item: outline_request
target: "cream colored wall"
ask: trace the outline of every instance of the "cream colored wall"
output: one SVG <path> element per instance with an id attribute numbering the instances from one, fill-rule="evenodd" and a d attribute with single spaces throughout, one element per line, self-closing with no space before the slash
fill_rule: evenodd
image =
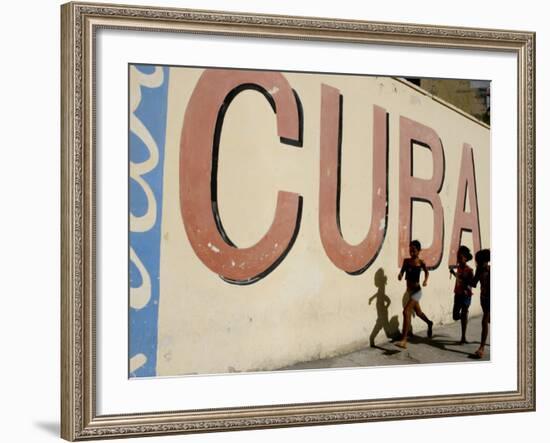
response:
<path id="1" fill-rule="evenodd" d="M 439 134 L 445 151 L 446 175 L 440 195 L 445 211 L 444 253 L 441 266 L 432 272 L 421 303 L 424 311 L 437 323 L 451 322 L 454 280 L 450 280 L 447 266 L 457 191 L 457 183 L 463 143 L 467 142 L 474 148 L 482 243 L 483 247 L 490 247 L 489 181 L 490 138 L 488 129 L 398 80 L 385 77 L 339 76 L 284 73 L 287 79 L 300 96 L 304 112 L 304 147 L 298 148 L 279 144 L 274 115 L 265 98 L 256 92 L 246 91 L 237 96 L 226 115 L 221 140 L 218 177 L 220 212 L 224 226 L 231 239 L 240 247 L 250 246 L 260 239 L 272 222 L 278 189 L 301 193 L 304 201 L 300 232 L 293 248 L 281 264 L 265 278 L 252 285 L 238 286 L 225 283 L 200 262 L 189 245 L 180 215 L 178 191 L 179 140 L 186 103 L 202 70 L 172 68 L 170 74 L 162 228 L 157 375 L 168 375 L 277 369 L 297 362 L 326 357 L 367 346 L 377 318 L 376 303 L 369 305 L 368 300 L 377 290 L 374 281 L 374 273 L 382 267 L 388 278 L 386 293 L 390 298 L 389 317 L 398 316 L 400 325 L 404 282 L 398 282 L 397 241 L 398 194 L 399 116 L 406 116 L 432 128 Z M 372 105 L 377 104 L 389 111 L 389 223 L 384 244 L 376 260 L 364 274 L 351 276 L 336 268 L 325 254 L 319 237 L 318 216 L 320 93 L 321 82 L 339 88 L 344 97 L 344 113 L 341 210 L 342 229 L 347 242 L 357 243 L 366 235 L 370 221 L 372 169 Z M 431 211 L 423 207 L 415 212 L 413 236 L 427 245 L 431 240 Z M 415 149 L 415 176 L 431 176 L 431 160 L 427 149 Z M 478 314 L 480 310 L 476 291 L 471 313 Z M 413 325 L 416 331 L 423 329 L 423 323 L 415 318 Z M 470 235 L 464 235 L 464 243 L 472 247 Z M 377 340 L 386 339 L 381 331 Z"/>

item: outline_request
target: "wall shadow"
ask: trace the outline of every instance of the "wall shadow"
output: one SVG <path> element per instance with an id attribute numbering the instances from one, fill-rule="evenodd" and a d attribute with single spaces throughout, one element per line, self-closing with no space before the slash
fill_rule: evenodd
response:
<path id="1" fill-rule="evenodd" d="M 376 323 L 369 337 L 370 346 L 381 349 L 391 354 L 396 353 L 392 350 L 389 350 L 375 345 L 375 339 L 382 330 L 384 332 L 388 340 L 393 340 L 399 338 L 399 319 L 397 315 L 393 316 L 390 320 L 388 307 L 391 305 L 391 299 L 386 293 L 387 277 L 383 268 L 379 268 L 374 275 L 374 283 L 378 291 L 369 298 L 369 305 L 371 305 L 373 301 L 376 301 L 377 318 Z"/>
<path id="2" fill-rule="evenodd" d="M 471 359 L 479 360 L 472 352 L 463 350 L 450 348 L 449 346 L 457 346 L 457 341 L 450 338 L 446 335 L 439 335 L 435 334 L 431 339 L 423 337 L 415 336 L 409 339 L 409 343 L 416 344 L 423 344 L 428 345 L 442 351 L 450 352 L 459 354 L 464 355 Z M 473 341 L 469 344 L 479 344 L 479 341 Z M 483 358 L 488 361 L 487 355 Z M 486 346 L 490 346 L 487 343 Z"/>

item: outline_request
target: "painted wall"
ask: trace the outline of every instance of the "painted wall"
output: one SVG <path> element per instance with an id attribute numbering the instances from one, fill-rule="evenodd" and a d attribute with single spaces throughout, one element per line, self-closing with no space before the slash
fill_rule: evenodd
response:
<path id="1" fill-rule="evenodd" d="M 266 276 L 251 284 L 232 284 L 222 279 L 201 260 L 191 245 L 183 222 L 180 204 L 180 145 L 183 121 L 190 98 L 203 69 L 170 68 L 168 92 L 159 271 L 158 336 L 156 375 L 264 370 L 275 369 L 301 361 L 327 357 L 367 346 L 378 318 L 387 315 L 394 327 L 400 322 L 405 284 L 397 281 L 401 253 L 406 255 L 408 226 L 400 226 L 399 214 L 405 215 L 406 206 L 400 207 L 399 173 L 407 175 L 400 164 L 409 149 L 399 147 L 408 120 L 415 121 L 433 146 L 438 135 L 444 152 L 444 164 L 434 168 L 434 154 L 424 146 L 412 144 L 412 173 L 415 178 L 429 179 L 441 173 L 443 181 L 438 197 L 442 207 L 442 254 L 435 254 L 430 261 L 434 266 L 421 303 L 424 311 L 437 323 L 451 322 L 454 280 L 449 279 L 447 265 L 454 260 L 451 244 L 457 200 L 464 202 L 464 178 L 459 191 L 459 176 L 466 144 L 472 146 L 481 247 L 490 247 L 489 215 L 489 129 L 415 87 L 394 78 L 378 77 L 283 73 L 284 77 L 299 96 L 303 112 L 303 146 L 299 147 L 281 143 L 277 131 L 277 120 L 266 98 L 255 90 L 243 91 L 236 95 L 226 113 L 220 140 L 218 164 L 218 207 L 224 230 L 236 246 L 245 248 L 254 246 L 270 228 L 273 221 L 279 190 L 299 194 L 303 202 L 299 231 L 294 244 L 282 262 Z M 345 242 L 354 245 L 363 241 L 372 224 L 385 233 L 382 244 L 369 267 L 357 276 L 338 268 L 327 254 L 320 238 L 319 211 L 322 84 L 337 88 L 343 97 L 340 208 L 341 233 Z M 387 112 L 388 164 L 387 190 L 388 204 L 387 220 L 371 220 L 373 197 L 380 194 L 380 189 L 373 190 L 373 105 L 383 108 Z M 412 237 L 420 240 L 427 250 L 434 241 L 434 212 L 428 203 L 413 202 Z M 389 297 L 391 304 L 386 312 L 369 299 L 376 293 Z M 463 233 L 461 242 L 474 248 L 472 233 Z M 476 298 L 471 310 L 473 316 L 481 311 Z M 425 326 L 415 318 L 413 328 L 419 332 Z M 215 254 L 221 245 L 209 242 L 207 246 Z M 382 330 L 375 340 L 387 340 Z M 466 212 L 471 212 L 471 200 L 467 199 Z"/>

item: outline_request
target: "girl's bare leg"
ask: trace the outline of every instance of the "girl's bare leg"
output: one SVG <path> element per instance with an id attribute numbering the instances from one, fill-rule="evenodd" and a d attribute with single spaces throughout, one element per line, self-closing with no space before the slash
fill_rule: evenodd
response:
<path id="1" fill-rule="evenodd" d="M 476 352 L 476 356 L 480 357 L 479 358 L 483 357 L 485 345 L 488 337 L 490 319 L 490 315 L 489 313 L 485 313 L 483 314 L 482 323 L 482 331 L 480 347 L 479 348 Z"/>
<path id="2" fill-rule="evenodd" d="M 463 309 L 461 315 L 461 323 L 462 335 L 460 343 L 464 344 L 468 343 L 466 339 L 466 335 L 468 319 L 468 309 Z"/>
<path id="3" fill-rule="evenodd" d="M 487 344 L 486 343 L 488 336 L 489 331 L 490 315 L 489 313 L 483 315 L 482 324 L 482 337 L 481 344 L 483 347 Z"/>
<path id="4" fill-rule="evenodd" d="M 427 334 L 430 339 L 432 336 L 432 331 L 433 323 L 423 312 L 420 307 L 420 303 L 419 305 L 418 301 L 414 307 L 417 316 L 427 323 L 428 327 L 428 328 Z"/>
<path id="5" fill-rule="evenodd" d="M 411 323 L 411 319 L 412 313 L 415 308 L 415 304 L 419 304 L 416 301 L 411 299 L 406 305 L 403 312 L 403 324 L 402 337 L 400 341 L 395 343 L 398 347 L 407 348 L 407 339 Z"/>

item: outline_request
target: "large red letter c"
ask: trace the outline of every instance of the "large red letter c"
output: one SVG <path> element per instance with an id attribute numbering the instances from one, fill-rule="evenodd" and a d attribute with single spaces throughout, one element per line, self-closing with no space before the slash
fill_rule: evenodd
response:
<path id="1" fill-rule="evenodd" d="M 301 124 L 298 100 L 289 84 L 282 74 L 273 72 L 208 69 L 201 76 L 193 92 L 185 113 L 180 143 L 180 208 L 186 232 L 192 247 L 198 257 L 207 267 L 230 283 L 250 284 L 268 275 L 282 261 L 293 245 L 299 229 L 302 207 L 302 197 L 298 194 L 279 190 L 274 220 L 268 232 L 254 245 L 248 248 L 239 248 L 233 244 L 223 230 L 217 208 L 217 157 L 220 131 L 225 113 L 232 99 L 242 90 L 251 89 L 260 91 L 268 100 L 276 113 L 278 135 L 283 143 L 297 145 L 301 143 Z"/>

